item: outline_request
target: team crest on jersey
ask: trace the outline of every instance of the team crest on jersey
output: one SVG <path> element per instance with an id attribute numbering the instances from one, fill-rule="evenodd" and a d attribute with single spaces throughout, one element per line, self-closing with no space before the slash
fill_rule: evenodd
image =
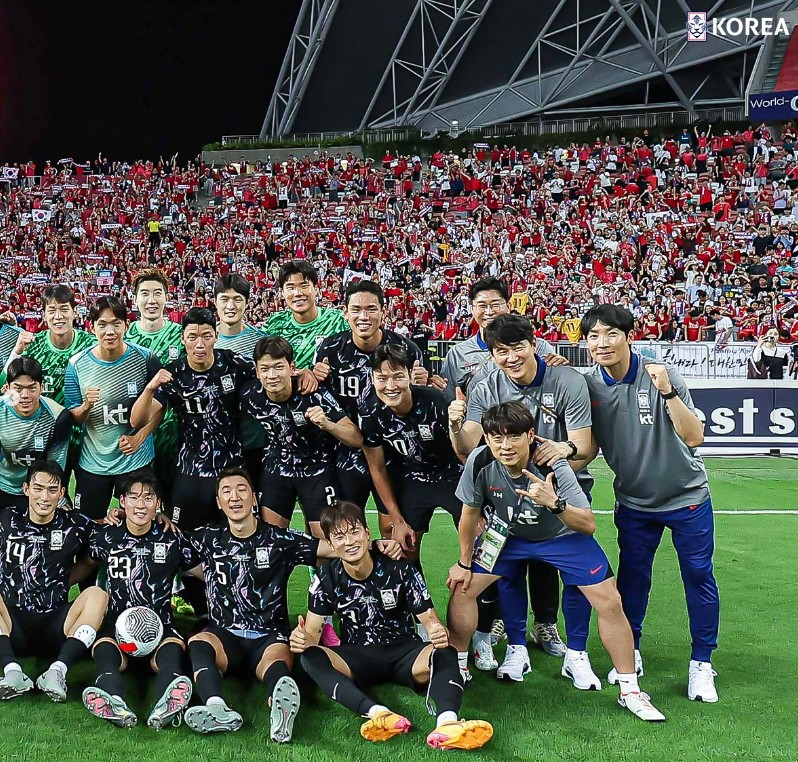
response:
<path id="1" fill-rule="evenodd" d="M 153 561 L 156 563 L 165 563 L 167 556 L 167 545 L 164 543 L 155 543 L 153 550 Z"/>
<path id="2" fill-rule="evenodd" d="M 257 568 L 268 568 L 270 564 L 269 553 L 269 549 L 266 547 L 259 547 L 255 549 L 255 562 Z"/>
<path id="3" fill-rule="evenodd" d="M 301 411 L 292 411 L 292 415 L 294 422 L 297 426 L 301 426 L 306 425 L 307 421 L 303 412 Z"/>
<path id="4" fill-rule="evenodd" d="M 51 531 L 50 536 L 50 550 L 61 550 L 63 547 L 63 531 L 58 529 Z"/>
<path id="5" fill-rule="evenodd" d="M 40 451 L 45 449 L 44 437 L 40 436 L 34 436 L 34 449 Z"/>
<path id="6" fill-rule="evenodd" d="M 383 605 L 385 609 L 391 609 L 396 608 L 397 604 L 396 596 L 392 590 L 381 590 L 380 593 Z"/>
<path id="7" fill-rule="evenodd" d="M 172 513 L 172 521 L 176 523 L 180 520 L 180 516 L 181 510 L 179 506 L 174 506 Z M 76 503 L 76 507 L 79 507 L 79 504 Z"/>
<path id="8" fill-rule="evenodd" d="M 637 391 L 637 398 L 639 410 L 639 420 L 641 425 L 653 425 L 653 416 L 651 412 L 649 392 L 645 391 Z"/>
<path id="9" fill-rule="evenodd" d="M 327 336 L 319 335 L 315 337 L 315 348 L 318 350 L 321 345 Z"/>
<path id="10" fill-rule="evenodd" d="M 168 356 L 170 360 L 174 360 L 178 359 L 179 355 L 179 348 L 176 346 L 170 346 L 168 349 Z"/>
<path id="11" fill-rule="evenodd" d="M 492 497 L 499 499 L 503 499 L 503 491 L 498 487 L 491 485 L 488 487 Z"/>
<path id="12" fill-rule="evenodd" d="M 224 393 L 228 393 L 234 390 L 234 383 L 232 377 L 229 375 L 225 375 L 221 377 L 222 388 Z"/>
<path id="13" fill-rule="evenodd" d="M 138 396 L 137 384 L 134 382 L 127 382 L 127 392 L 129 397 L 134 397 Z"/>
<path id="14" fill-rule="evenodd" d="M 422 439 L 428 441 L 433 440 L 434 437 L 431 426 L 423 424 L 419 424 L 419 432 Z"/>
<path id="15" fill-rule="evenodd" d="M 549 407 L 554 407 L 555 404 L 554 395 L 553 393 L 543 393 L 542 398 L 543 404 Z"/>

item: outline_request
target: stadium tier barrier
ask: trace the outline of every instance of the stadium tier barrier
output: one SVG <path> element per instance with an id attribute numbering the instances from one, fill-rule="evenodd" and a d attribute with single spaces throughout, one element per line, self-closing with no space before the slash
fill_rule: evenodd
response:
<path id="1" fill-rule="evenodd" d="M 733 342 L 723 345 L 719 345 L 713 342 L 684 342 L 673 344 L 669 342 L 645 341 L 638 341 L 634 343 L 635 350 L 645 357 L 657 360 L 675 368 L 686 378 L 705 379 L 728 379 L 733 378 L 746 379 L 748 360 L 755 346 L 754 342 Z M 557 351 L 569 360 L 571 366 L 583 372 L 593 365 L 585 341 L 575 345 L 566 341 L 556 342 Z M 429 345 L 430 357 L 434 371 L 438 372 L 448 349 L 456 341 L 430 340 Z"/>

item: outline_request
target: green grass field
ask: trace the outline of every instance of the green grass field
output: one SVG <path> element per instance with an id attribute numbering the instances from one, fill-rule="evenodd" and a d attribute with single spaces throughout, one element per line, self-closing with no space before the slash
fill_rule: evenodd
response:
<path id="1" fill-rule="evenodd" d="M 492 743 L 469 758 L 483 760 L 732 760 L 798 759 L 795 719 L 798 711 L 796 636 L 798 574 L 795 561 L 798 515 L 744 515 L 741 510 L 798 510 L 798 461 L 787 459 L 708 459 L 715 510 L 739 512 L 716 516 L 716 570 L 721 592 L 721 644 L 715 658 L 720 704 L 708 705 L 689 702 L 685 696 L 689 641 L 683 593 L 672 545 L 665 540 L 656 560 L 655 581 L 643 645 L 646 673 L 641 683 L 669 719 L 664 725 L 646 725 L 616 705 L 616 689 L 605 685 L 602 692 L 581 693 L 559 674 L 560 661 L 532 650 L 533 672 L 522 684 L 499 683 L 491 674 L 478 673 L 466 691 L 463 716 L 490 720 L 496 729 Z M 427 748 L 423 739 L 432 725 L 421 698 L 402 688 L 380 687 L 371 694 L 415 722 L 415 730 L 384 745 L 370 745 L 358 736 L 359 719 L 326 699 L 302 679 L 303 703 L 291 746 L 278 747 L 268 740 L 268 714 L 262 687 L 249 679 L 226 680 L 227 702 L 245 716 L 245 728 L 235 734 L 201 738 L 183 726 L 156 734 L 144 722 L 153 702 L 147 680 L 130 675 L 128 702 L 141 719 L 138 728 L 125 732 L 91 717 L 80 703 L 80 693 L 93 677 L 92 665 L 86 660 L 70 672 L 68 703 L 56 706 L 38 692 L 0 705 L 0 760 L 124 760 L 147 759 L 236 761 L 275 759 L 306 762 L 438 758 L 441 753 Z M 456 557 L 456 544 L 449 517 L 436 515 L 423 552 L 426 575 L 440 614 L 446 608 L 445 572 Z M 611 486 L 606 467 L 596 465 L 595 510 L 612 509 Z M 291 615 L 304 614 L 308 575 L 300 569 L 291 580 Z M 617 558 L 611 515 L 599 514 L 597 537 L 614 562 Z M 603 679 L 611 665 L 594 631 L 589 645 L 594 669 Z M 25 670 L 35 677 L 47 664 L 24 659 Z"/>

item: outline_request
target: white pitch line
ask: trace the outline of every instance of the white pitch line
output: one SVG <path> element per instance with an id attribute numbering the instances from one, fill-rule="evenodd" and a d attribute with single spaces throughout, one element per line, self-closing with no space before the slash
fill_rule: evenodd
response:
<path id="1" fill-rule="evenodd" d="M 786 509 L 782 510 L 776 509 L 763 509 L 759 510 L 714 510 L 713 515 L 798 515 L 798 510 Z M 615 511 L 609 510 L 595 510 L 593 515 L 613 515 Z M 441 509 L 436 509 L 435 515 L 448 515 L 447 512 Z M 370 515 L 379 513 L 376 509 L 367 509 L 366 513 Z"/>

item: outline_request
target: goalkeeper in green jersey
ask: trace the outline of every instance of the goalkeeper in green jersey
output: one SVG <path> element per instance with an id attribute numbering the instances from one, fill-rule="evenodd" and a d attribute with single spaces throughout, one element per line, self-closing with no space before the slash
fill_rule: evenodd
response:
<path id="1" fill-rule="evenodd" d="M 147 268 L 136 273 L 132 283 L 135 301 L 140 317 L 130 325 L 125 335 L 125 340 L 147 349 L 156 355 L 163 367 L 183 355 L 180 325 L 166 319 L 164 315 L 169 289 L 169 280 L 165 272 L 158 268 Z M 155 458 L 153 464 L 159 483 L 162 500 L 166 506 L 171 506 L 171 489 L 175 474 L 178 445 L 177 421 L 173 410 L 167 410 L 160 425 L 154 433 Z"/>

